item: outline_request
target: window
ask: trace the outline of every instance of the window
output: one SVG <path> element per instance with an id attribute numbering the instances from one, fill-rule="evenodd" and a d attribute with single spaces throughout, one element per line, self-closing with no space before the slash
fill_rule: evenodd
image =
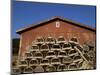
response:
<path id="1" fill-rule="evenodd" d="M 59 28 L 60 26 L 60 22 L 57 21 L 56 23 L 56 27 Z"/>

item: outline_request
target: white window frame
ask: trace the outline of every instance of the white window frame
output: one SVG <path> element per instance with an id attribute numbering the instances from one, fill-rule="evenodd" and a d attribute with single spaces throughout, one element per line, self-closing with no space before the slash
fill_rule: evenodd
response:
<path id="1" fill-rule="evenodd" d="M 56 28 L 59 28 L 60 26 L 60 22 L 58 20 L 56 23 Z"/>

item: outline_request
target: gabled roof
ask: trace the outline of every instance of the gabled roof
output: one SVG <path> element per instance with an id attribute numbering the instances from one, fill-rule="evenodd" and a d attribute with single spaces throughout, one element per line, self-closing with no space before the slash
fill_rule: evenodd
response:
<path id="1" fill-rule="evenodd" d="M 55 17 L 52 18 L 44 21 L 43 22 L 39 22 L 38 24 L 31 25 L 25 28 L 20 29 L 16 31 L 19 35 L 20 34 L 28 30 L 32 29 L 36 27 L 38 27 L 47 23 L 57 20 L 61 20 L 61 21 L 69 23 L 79 27 L 81 27 L 92 31 L 95 32 L 95 28 L 90 27 L 86 25 L 76 22 L 73 21 L 68 19 L 63 19 L 65 18 L 55 16 Z"/>

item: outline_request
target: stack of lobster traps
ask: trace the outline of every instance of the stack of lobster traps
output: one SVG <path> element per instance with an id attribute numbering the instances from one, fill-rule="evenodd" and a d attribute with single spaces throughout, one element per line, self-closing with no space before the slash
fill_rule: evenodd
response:
<path id="1" fill-rule="evenodd" d="M 12 73 L 15 74 L 25 74 L 30 73 L 47 72 L 64 71 L 74 70 L 89 69 L 94 69 L 95 67 L 95 44 L 91 42 L 89 43 L 87 43 L 83 45 L 80 44 L 78 39 L 75 37 L 71 38 L 70 40 L 66 40 L 63 36 L 59 36 L 58 38 L 49 37 L 45 38 L 39 37 L 34 41 L 32 43 L 30 47 L 22 58 L 21 56 L 16 67 L 15 65 L 12 69 Z"/>

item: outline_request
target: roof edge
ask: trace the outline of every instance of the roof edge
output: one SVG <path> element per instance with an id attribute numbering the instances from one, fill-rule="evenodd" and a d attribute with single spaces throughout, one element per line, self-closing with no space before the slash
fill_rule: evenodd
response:
<path id="1" fill-rule="evenodd" d="M 36 23 L 38 24 L 33 24 L 27 27 L 23 28 L 20 29 L 15 32 L 19 34 L 20 34 L 25 31 L 31 28 L 35 28 L 36 27 L 41 25 L 39 24 L 43 24 L 51 21 L 54 20 L 58 19 L 63 21 L 66 22 L 74 24 L 81 27 L 86 28 L 90 30 L 95 32 L 96 30 L 96 28 L 93 28 L 84 24 L 82 24 L 78 22 L 72 21 L 73 20 L 63 18 L 58 16 L 54 16 L 53 18 L 46 20 L 42 22 Z"/>

